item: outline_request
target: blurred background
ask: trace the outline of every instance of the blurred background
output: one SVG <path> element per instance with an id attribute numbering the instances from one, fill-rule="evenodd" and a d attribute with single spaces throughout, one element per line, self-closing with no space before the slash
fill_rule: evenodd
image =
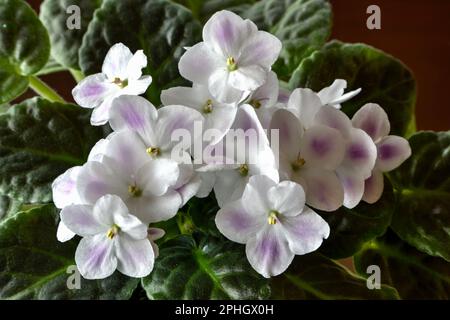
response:
<path id="1" fill-rule="evenodd" d="M 414 72 L 418 85 L 418 92 L 416 110 L 417 130 L 450 130 L 450 0 L 330 0 L 333 7 L 334 24 L 331 38 L 347 42 L 363 42 L 376 47 L 402 60 Z M 56 73 L 42 78 L 60 93 L 66 99 L 72 101 L 70 93 L 75 84 L 73 78 L 67 73 Z M 367 15 L 366 10 L 369 5 L 378 5 L 381 9 L 381 30 L 368 30 L 366 26 Z M 41 0 L 28 0 L 35 10 L 39 10 Z M 35 95 L 29 91 L 28 95 Z"/>

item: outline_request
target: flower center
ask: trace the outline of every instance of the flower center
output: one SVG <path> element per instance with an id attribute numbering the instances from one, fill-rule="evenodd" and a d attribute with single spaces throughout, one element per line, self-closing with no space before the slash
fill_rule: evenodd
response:
<path id="1" fill-rule="evenodd" d="M 249 171 L 249 168 L 247 164 L 242 164 L 244 165 L 241 165 L 238 169 L 239 174 L 244 177 L 248 175 Z"/>
<path id="2" fill-rule="evenodd" d="M 107 232 L 107 234 L 106 234 L 109 239 L 113 239 L 119 232 L 120 230 L 119 225 L 118 227 L 115 223 Z"/>
<path id="3" fill-rule="evenodd" d="M 120 87 L 121 88 L 123 88 L 127 86 L 128 84 L 128 80 L 123 80 L 123 81 L 119 78 L 117 77 L 116 76 L 112 82 L 113 83 Z"/>
<path id="4" fill-rule="evenodd" d="M 277 222 L 277 218 L 279 214 L 279 212 L 275 210 L 271 210 L 269 213 L 268 220 L 268 224 L 271 225 L 275 225 Z"/>
<path id="5" fill-rule="evenodd" d="M 160 155 L 161 151 L 159 147 L 148 147 L 146 150 L 147 154 L 151 156 L 156 157 Z"/>
<path id="6" fill-rule="evenodd" d="M 292 163 L 292 168 L 294 171 L 298 171 L 299 170 L 304 166 L 306 162 L 303 158 L 299 157 L 297 160 Z"/>
<path id="7" fill-rule="evenodd" d="M 213 110 L 213 104 L 211 99 L 208 99 L 204 105 L 203 108 L 203 113 L 207 114 L 212 112 Z"/>
<path id="8" fill-rule="evenodd" d="M 234 58 L 230 56 L 231 57 L 228 57 L 226 61 L 227 65 L 228 72 L 229 71 L 231 72 L 237 70 L 237 68 L 238 68 Z"/>
<path id="9" fill-rule="evenodd" d="M 140 197 L 142 194 L 142 190 L 138 187 L 135 185 L 131 185 L 129 186 L 128 187 L 128 191 L 131 196 L 137 198 L 135 197 Z"/>
<path id="10" fill-rule="evenodd" d="M 252 106 L 256 109 L 259 109 L 261 106 L 261 102 L 259 100 L 255 99 L 251 99 L 249 103 Z"/>

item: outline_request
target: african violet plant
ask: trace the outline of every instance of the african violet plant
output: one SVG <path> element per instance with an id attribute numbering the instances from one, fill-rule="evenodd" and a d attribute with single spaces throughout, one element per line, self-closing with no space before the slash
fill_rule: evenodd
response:
<path id="1" fill-rule="evenodd" d="M 169 299 L 360 299 L 449 298 L 449 263 L 450 191 L 449 132 L 415 132 L 415 81 L 410 71 L 398 60 L 368 45 L 327 42 L 331 26 L 331 7 L 325 0 L 203 1 L 133 0 L 44 0 L 39 16 L 22 0 L 0 0 L 0 103 L 0 237 L 0 297 L 10 299 L 127 299 L 132 298 Z M 70 71 L 78 83 L 71 93 L 78 106 L 65 101 L 38 76 L 62 70 Z M 67 9 L 71 4 L 80 7 L 81 19 L 80 29 L 67 29 Z M 368 266 L 380 267 L 382 286 L 370 290 L 366 282 Z M 41 96 L 9 105 L 29 87 Z M 355 273 L 344 267 L 336 260 L 353 256 Z M 253 141 L 248 135 L 232 136 L 237 132 L 253 132 Z M 72 284 L 80 273 L 78 286 Z"/>

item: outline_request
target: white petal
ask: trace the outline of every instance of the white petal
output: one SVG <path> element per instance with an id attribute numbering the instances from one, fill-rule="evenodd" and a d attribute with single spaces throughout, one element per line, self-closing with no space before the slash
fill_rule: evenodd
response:
<path id="1" fill-rule="evenodd" d="M 117 266 L 117 270 L 130 277 L 139 278 L 147 276 L 153 270 L 154 258 L 154 251 L 150 242 L 148 239 L 139 240 L 135 240 L 127 236 L 121 234 L 115 244 L 116 253 L 118 261 Z"/>
<path id="2" fill-rule="evenodd" d="M 216 180 L 216 176 L 214 172 L 197 172 L 197 174 L 201 180 L 201 184 L 196 194 L 196 197 L 203 198 L 207 197 L 211 192 L 214 186 Z"/>
<path id="3" fill-rule="evenodd" d="M 183 206 L 193 197 L 197 194 L 202 183 L 202 180 L 196 174 L 191 180 L 180 187 L 179 186 L 176 190 L 180 195 L 182 199 L 182 206 Z"/>
<path id="4" fill-rule="evenodd" d="M 147 65 L 147 58 L 142 49 L 135 52 L 135 53 L 129 61 L 127 65 L 127 79 L 131 80 L 135 80 L 139 79 L 142 75 L 142 69 L 146 67 Z"/>
<path id="5" fill-rule="evenodd" d="M 377 150 L 376 146 L 373 141 L 363 130 L 359 129 L 352 129 L 350 132 L 349 141 L 346 148 L 346 153 L 344 159 L 342 163 L 341 168 L 349 172 L 352 172 L 359 175 L 364 179 L 368 178 L 370 176 L 375 164 L 377 157 Z"/>
<path id="6" fill-rule="evenodd" d="M 333 101 L 336 100 L 342 96 L 347 86 L 347 81 L 342 79 L 336 79 L 329 87 L 325 87 L 317 93 L 321 100 L 323 105 L 332 104 Z"/>
<path id="7" fill-rule="evenodd" d="M 147 147 L 137 133 L 130 131 L 121 131 L 113 135 L 109 141 L 106 151 L 106 155 L 112 159 L 119 170 L 120 170 L 120 174 L 126 177 L 135 177 L 138 170 L 148 162 L 152 161 L 152 157 L 146 152 Z"/>
<path id="8" fill-rule="evenodd" d="M 214 144 L 218 142 L 225 136 L 232 125 L 235 119 L 238 108 L 234 106 L 228 105 L 224 105 L 222 106 L 213 106 L 213 111 L 209 114 L 205 114 L 205 130 L 212 129 L 217 130 L 220 134 L 217 135 L 207 142 Z"/>
<path id="9" fill-rule="evenodd" d="M 287 232 L 287 240 L 288 238 L 290 248 L 295 254 L 300 255 L 306 254 L 316 250 L 321 246 L 323 239 L 327 239 L 330 232 L 330 228 L 326 221 L 319 215 L 309 208 L 306 208 L 300 215 L 288 217 L 283 217 L 281 222 L 284 228 Z"/>
<path id="10" fill-rule="evenodd" d="M 160 196 L 144 195 L 140 197 L 127 199 L 127 203 L 130 209 L 130 212 L 137 216 L 143 223 L 148 224 L 167 220 L 175 216 L 182 204 L 182 199 L 179 193 L 173 190 L 169 190 L 164 195 Z"/>
<path id="11" fill-rule="evenodd" d="M 110 124 L 114 131 L 129 130 L 136 131 L 144 138 L 154 136 L 153 132 L 158 113 L 155 107 L 145 99 L 141 97 L 124 95 L 117 98 L 113 101 L 110 116 Z"/>
<path id="12" fill-rule="evenodd" d="M 384 110 L 377 104 L 369 103 L 360 108 L 353 116 L 352 121 L 354 127 L 359 128 L 363 130 L 376 142 L 380 139 L 388 135 L 390 130 L 390 124 L 388 116 Z"/>
<path id="13" fill-rule="evenodd" d="M 220 61 L 218 56 L 210 49 L 206 46 L 204 42 L 200 42 L 188 49 L 180 59 L 178 67 L 181 76 L 195 83 L 206 85 L 208 84 L 208 79 L 215 70 L 221 66 L 225 69 L 226 65 L 226 60 Z"/>
<path id="14" fill-rule="evenodd" d="M 178 179 L 180 172 L 177 162 L 167 159 L 154 159 L 145 164 L 138 172 L 136 178 L 137 185 L 142 188 L 143 193 L 146 195 L 160 196 L 166 193 L 169 187 L 174 186 Z"/>
<path id="15" fill-rule="evenodd" d="M 282 216 L 293 216 L 298 214 L 302 212 L 305 205 L 305 193 L 302 187 L 298 184 L 294 182 L 288 181 L 283 181 L 277 185 L 270 188 L 267 194 L 267 199 L 271 206 L 270 210 L 275 210 L 279 212 Z"/>
<path id="16" fill-rule="evenodd" d="M 383 192 L 384 186 L 384 177 L 382 172 L 376 169 L 372 172 L 372 176 L 365 180 L 364 194 L 362 199 L 366 202 L 371 204 L 377 202 L 381 197 Z"/>
<path id="17" fill-rule="evenodd" d="M 69 229 L 67 227 L 61 220 L 58 225 L 57 232 L 57 237 L 58 241 L 63 242 L 65 242 L 71 240 L 76 234 Z"/>
<path id="18" fill-rule="evenodd" d="M 77 104 L 85 108 L 94 108 L 99 106 L 109 97 L 115 94 L 119 89 L 116 85 L 110 82 L 103 74 L 99 73 L 87 77 L 78 83 L 76 87 L 72 90 L 72 94 L 74 99 Z"/>
<path id="19" fill-rule="evenodd" d="M 152 77 L 148 75 L 144 76 L 143 76 L 138 79 L 133 79 L 129 81 L 127 86 L 123 88 L 120 92 L 121 95 L 140 95 L 145 93 L 152 82 Z"/>
<path id="20" fill-rule="evenodd" d="M 80 171 L 77 181 L 77 190 L 82 203 L 93 204 L 101 197 L 107 194 L 123 195 L 123 193 L 128 191 L 122 189 L 129 187 L 123 185 L 123 183 L 112 170 L 103 163 L 92 161 L 85 164 Z"/>
<path id="21" fill-rule="evenodd" d="M 341 133 L 344 138 L 348 138 L 352 129 L 352 123 L 346 114 L 339 110 L 331 106 L 327 105 L 320 108 L 320 109 L 315 116 L 314 121 L 315 123 L 327 126 L 333 128 L 337 130 Z"/>
<path id="22" fill-rule="evenodd" d="M 163 229 L 157 228 L 148 228 L 148 238 L 151 240 L 155 241 L 162 238 L 165 234 L 165 232 Z"/>
<path id="23" fill-rule="evenodd" d="M 121 235 L 125 234 L 129 237 L 134 240 L 138 240 L 147 239 L 148 235 L 148 229 L 147 225 L 143 224 L 137 217 L 131 214 L 122 212 L 115 212 L 113 219 L 115 224 L 120 228 Z"/>
<path id="24" fill-rule="evenodd" d="M 93 207 L 90 205 L 72 205 L 64 208 L 60 213 L 61 219 L 63 223 L 68 229 L 77 234 L 84 237 L 87 236 L 92 236 L 96 234 L 106 232 L 109 226 L 102 221 L 97 220 L 97 217 L 93 215 Z"/>
<path id="25" fill-rule="evenodd" d="M 278 224 L 273 225 L 268 225 L 260 232 L 255 236 L 249 239 L 246 245 L 246 255 L 252 267 L 260 274 L 267 278 L 281 274 L 286 270 L 294 258 L 294 254 L 289 247 L 289 244 L 284 233 L 282 227 Z"/>
<path id="26" fill-rule="evenodd" d="M 387 136 L 380 141 L 377 145 L 378 157 L 377 155 L 376 167 L 380 170 L 384 172 L 390 171 L 396 168 L 402 164 L 406 159 L 410 157 L 411 153 L 411 149 L 409 144 L 407 140 L 401 137 L 397 136 Z"/>
<path id="27" fill-rule="evenodd" d="M 75 253 L 75 260 L 81 275 L 86 279 L 103 279 L 113 274 L 117 266 L 117 259 L 114 253 L 114 240 L 109 239 L 105 234 L 99 234 L 97 235 L 83 238 L 79 243 Z"/>
<path id="28" fill-rule="evenodd" d="M 106 55 L 102 68 L 102 73 L 107 75 L 108 79 L 112 81 L 116 78 L 123 80 L 127 79 L 127 68 L 129 63 L 133 56 L 131 52 L 128 47 L 121 43 L 117 43 L 111 47 Z"/>
<path id="29" fill-rule="evenodd" d="M 173 87 L 168 89 L 161 92 L 161 101 L 165 106 L 172 105 L 182 105 L 190 107 L 195 109 L 200 112 L 202 111 L 204 105 L 206 105 L 208 99 L 211 99 L 211 96 L 208 91 L 207 86 L 199 85 L 195 87 Z"/>
<path id="30" fill-rule="evenodd" d="M 277 59 L 280 53 L 282 46 L 281 42 L 278 38 L 271 34 L 267 32 L 263 31 L 258 31 L 249 38 L 245 42 L 243 47 L 238 61 L 238 65 L 248 66 L 256 64 L 269 69 Z"/>
<path id="31" fill-rule="evenodd" d="M 245 210 L 243 204 L 243 200 L 238 200 L 228 204 L 223 208 L 218 211 L 215 220 L 216 226 L 223 235 L 232 241 L 239 243 L 245 244 L 249 238 L 255 236 L 258 231 L 267 223 L 265 218 L 262 216 L 254 214 Z"/>
<path id="32" fill-rule="evenodd" d="M 117 223 L 115 217 L 119 216 L 128 215 L 129 212 L 127 207 L 120 197 L 113 195 L 108 194 L 98 199 L 93 208 L 92 214 L 95 219 L 100 223 L 108 227 L 110 227 Z"/>
<path id="33" fill-rule="evenodd" d="M 304 89 L 298 88 L 293 91 L 289 99 L 288 104 L 288 110 L 292 111 L 301 121 L 305 128 L 310 127 L 313 123 L 315 116 L 322 106 L 320 99 L 316 93 L 309 89 Z"/>
<path id="34" fill-rule="evenodd" d="M 90 121 L 92 126 L 99 126 L 103 125 L 107 123 L 110 117 L 109 113 L 110 113 L 111 106 L 116 94 L 111 96 L 106 99 L 97 107 L 93 110 Z"/>
<path id="35" fill-rule="evenodd" d="M 231 85 L 229 80 L 230 72 L 225 69 L 219 68 L 213 72 L 209 78 L 208 82 L 208 86 L 209 90 L 215 99 L 223 103 L 237 103 L 243 98 L 244 92 L 233 87 Z"/>
<path id="36" fill-rule="evenodd" d="M 260 175 L 256 175 L 251 177 L 250 177 L 248 182 L 242 195 L 243 205 L 246 211 L 253 215 L 266 216 L 273 208 L 272 206 L 276 204 L 271 201 L 277 201 L 269 196 L 269 190 L 276 187 L 276 182 L 272 180 L 266 176 Z"/>
<path id="37" fill-rule="evenodd" d="M 235 200 L 239 199 L 242 195 L 244 191 L 245 187 L 247 183 L 247 179 L 239 174 L 238 170 L 234 169 L 226 170 L 220 171 L 216 173 L 216 182 L 214 186 L 214 192 L 219 206 L 222 207 L 228 203 Z"/>
<path id="38" fill-rule="evenodd" d="M 321 125 L 314 125 L 305 131 L 305 133 L 300 143 L 301 156 L 309 165 L 329 170 L 333 170 L 339 166 L 344 158 L 345 148 L 345 142 L 340 132 L 335 129 Z"/>
<path id="39" fill-rule="evenodd" d="M 258 65 L 252 65 L 248 66 L 237 67 L 238 69 L 229 73 L 229 78 L 228 83 L 234 88 L 241 91 L 251 91 L 255 90 L 261 86 L 266 82 L 268 73 L 267 69 L 265 69 Z"/>
<path id="40" fill-rule="evenodd" d="M 230 56 L 236 58 L 240 51 L 243 41 L 249 37 L 252 31 L 256 31 L 254 26 L 250 26 L 242 18 L 232 12 L 223 10 L 215 13 L 205 24 L 203 30 L 203 40 L 218 54 L 222 55 L 225 59 Z"/>
<path id="41" fill-rule="evenodd" d="M 277 76 L 275 72 L 271 71 L 268 74 L 266 82 L 253 93 L 250 98 L 250 101 L 253 100 L 257 101 L 262 105 L 256 110 L 257 114 L 259 110 L 261 110 L 272 107 L 275 105 L 278 99 L 279 91 L 279 85 Z"/>
<path id="42" fill-rule="evenodd" d="M 60 209 L 64 207 L 72 204 L 76 204 L 80 203 L 80 201 L 76 187 L 76 182 L 82 166 L 77 166 L 69 169 L 64 173 L 59 176 L 53 181 L 52 186 L 52 195 L 53 201 L 56 207 Z"/>
<path id="43" fill-rule="evenodd" d="M 96 161 L 101 162 L 102 159 L 105 154 L 107 149 L 107 145 L 109 142 L 109 138 L 113 136 L 115 134 L 113 133 L 108 136 L 109 137 L 104 139 L 100 139 L 92 148 L 88 156 L 88 161 Z"/>
<path id="44" fill-rule="evenodd" d="M 279 151 L 284 157 L 290 161 L 294 161 L 298 158 L 300 151 L 300 142 L 302 139 L 303 133 L 304 131 L 297 117 L 291 112 L 287 110 L 283 109 L 278 109 L 273 115 L 270 126 L 270 130 L 278 130 L 279 140 L 277 141 L 270 141 L 273 148 L 275 143 L 279 143 L 278 147 Z"/>
<path id="45" fill-rule="evenodd" d="M 176 139 L 172 135 L 177 133 L 176 130 L 182 130 L 190 134 L 191 140 L 190 142 L 195 141 L 198 139 L 197 135 L 201 135 L 203 133 L 194 131 L 196 124 L 201 127 L 203 126 L 204 118 L 197 110 L 180 105 L 171 105 L 163 107 L 158 110 L 158 120 L 155 132 L 158 137 L 159 147 L 163 149 L 163 151 L 171 149 L 176 143 Z M 191 145 L 183 140 L 182 143 L 185 150 L 191 147 Z"/>
<path id="46" fill-rule="evenodd" d="M 334 171 L 327 170 L 311 167 L 304 168 L 300 169 L 301 181 L 298 181 L 304 185 L 306 196 L 306 203 L 314 208 L 325 211 L 334 211 L 341 207 L 344 201 L 344 192 L 340 182 Z"/>
<path id="47" fill-rule="evenodd" d="M 352 174 L 344 171 L 338 171 L 337 173 L 342 185 L 344 192 L 344 199 L 343 203 L 345 207 L 351 209 L 357 206 L 362 199 L 364 192 L 364 179 L 359 175 Z"/>
<path id="48" fill-rule="evenodd" d="M 339 98 L 335 100 L 330 103 L 332 105 L 336 108 L 340 109 L 341 107 L 341 105 L 340 104 L 345 102 L 351 99 L 360 93 L 363 90 L 360 88 L 357 89 L 352 91 L 350 91 L 344 94 Z"/>

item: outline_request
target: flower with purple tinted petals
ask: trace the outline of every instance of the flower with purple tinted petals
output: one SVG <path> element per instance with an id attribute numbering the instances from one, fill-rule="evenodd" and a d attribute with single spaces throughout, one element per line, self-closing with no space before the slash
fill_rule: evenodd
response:
<path id="1" fill-rule="evenodd" d="M 344 197 L 343 189 L 335 171 L 341 164 L 344 157 L 345 141 L 343 137 L 339 131 L 324 125 L 313 125 L 306 129 L 303 126 L 300 120 L 288 109 L 281 109 L 274 112 L 270 125 L 270 129 L 279 129 L 279 167 L 281 180 L 289 180 L 297 182 L 304 188 L 306 195 L 306 203 L 311 206 L 320 210 L 327 211 L 333 211 L 338 209 L 342 205 Z"/>
<path id="2" fill-rule="evenodd" d="M 264 31 L 258 31 L 257 26 L 249 20 L 245 20 L 230 11 L 218 11 L 206 23 L 203 30 L 203 41 L 187 49 L 186 53 L 181 58 L 179 64 L 180 74 L 185 78 L 195 83 L 207 86 L 215 99 L 225 103 L 236 103 L 245 97 L 249 91 L 253 91 L 264 84 L 272 65 L 277 59 L 281 49 L 281 41 L 274 36 Z"/>
<path id="3" fill-rule="evenodd" d="M 348 208 L 354 208 L 362 199 L 364 192 L 364 181 L 370 177 L 376 161 L 377 155 L 377 148 L 369 135 L 361 129 L 353 127 L 350 119 L 342 111 L 331 106 L 327 105 L 321 107 L 314 117 L 314 122 L 338 130 L 344 138 L 345 142 L 344 148 L 345 152 L 344 158 L 336 171 L 344 189 L 344 206 Z"/>
<path id="4" fill-rule="evenodd" d="M 253 268 L 264 277 L 269 277 L 279 275 L 287 269 L 295 255 L 303 255 L 317 250 L 329 234 L 330 229 L 325 220 L 305 205 L 305 197 L 302 187 L 294 182 L 286 181 L 277 183 L 265 176 L 252 176 L 246 186 L 241 198 L 224 206 L 217 214 L 215 221 L 219 231 L 229 239 L 238 243 L 246 244 L 246 255 Z"/>
<path id="5" fill-rule="evenodd" d="M 363 200 L 369 203 L 373 203 L 379 200 L 382 194 L 384 187 L 384 181 L 383 172 L 391 171 L 401 165 L 411 154 L 411 149 L 407 140 L 401 137 L 393 135 L 389 135 L 390 129 L 390 123 L 386 112 L 377 104 L 370 103 L 365 105 L 356 112 L 352 119 L 353 126 L 362 129 L 372 138 L 376 145 L 377 149 L 377 158 L 375 166 L 370 177 L 365 182 L 365 187 Z"/>
<path id="6" fill-rule="evenodd" d="M 147 63 L 147 59 L 142 50 L 139 50 L 133 55 L 129 49 L 120 42 L 111 47 L 106 56 L 102 68 L 102 72 L 88 76 L 84 79 L 73 89 L 72 93 L 75 101 L 81 106 L 85 108 L 94 108 L 91 118 L 91 125 L 104 125 L 109 119 L 109 112 L 113 99 L 121 95 L 139 95 L 145 93 L 152 80 L 151 76 L 142 76 L 142 68 L 146 67 Z"/>
<path id="7" fill-rule="evenodd" d="M 216 198 L 220 207 L 227 203 L 240 198 L 245 187 L 251 176 L 256 175 L 265 175 L 276 181 L 279 179 L 275 157 L 265 133 L 256 115 L 254 108 L 249 105 L 242 105 L 239 108 L 234 122 L 231 129 L 217 145 L 211 147 L 218 152 L 210 158 L 204 159 L 206 163 L 203 167 L 196 169 L 204 175 L 203 180 L 205 180 L 210 187 L 213 186 Z"/>
<path id="8" fill-rule="evenodd" d="M 351 99 L 355 96 L 361 92 L 361 88 L 345 93 L 344 92 L 347 87 L 347 81 L 340 79 L 336 79 L 331 86 L 324 88 L 317 93 L 323 105 L 330 105 L 336 108 L 340 109 L 341 105 L 340 104 L 345 102 Z"/>
<path id="9" fill-rule="evenodd" d="M 147 226 L 129 212 L 127 207 L 119 197 L 112 195 L 105 195 L 97 200 L 94 205 L 71 205 L 64 208 L 61 212 L 61 219 L 70 231 L 82 237 L 76 250 L 75 259 L 78 269 L 83 277 L 87 279 L 102 279 L 111 275 L 116 269 L 127 276 L 139 278 L 147 276 L 153 269 L 155 254 L 152 244 L 148 237 Z"/>

